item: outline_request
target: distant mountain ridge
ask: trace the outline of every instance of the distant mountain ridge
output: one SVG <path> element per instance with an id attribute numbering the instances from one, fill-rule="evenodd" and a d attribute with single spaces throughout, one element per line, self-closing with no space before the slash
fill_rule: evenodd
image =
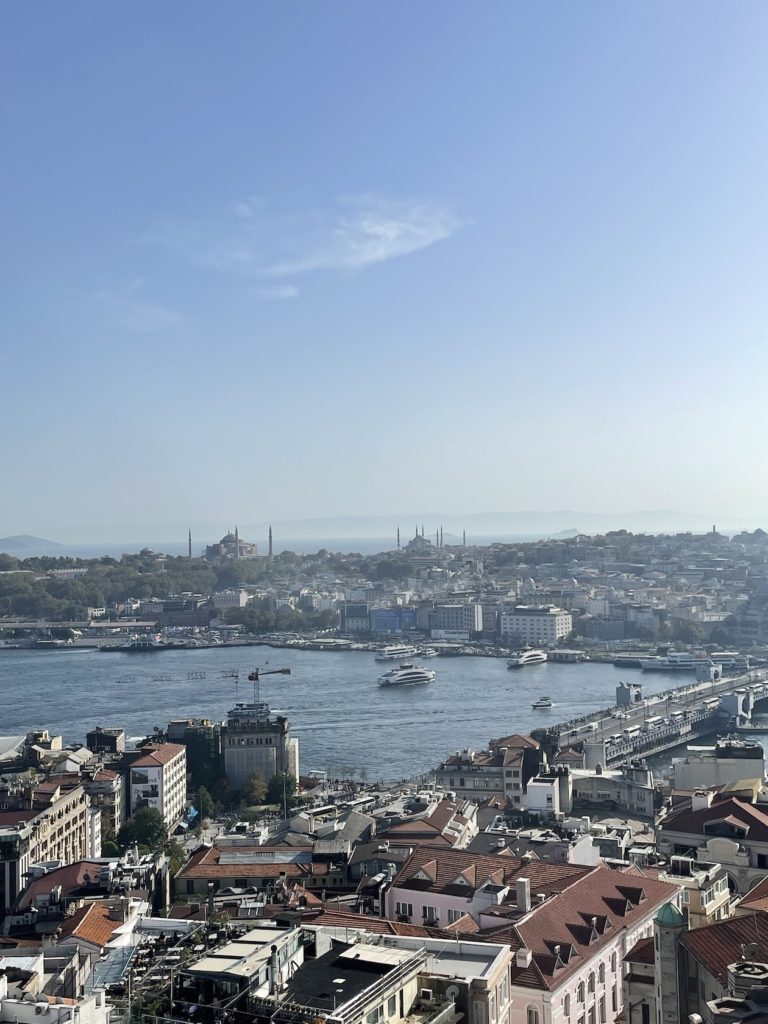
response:
<path id="1" fill-rule="evenodd" d="M 0 552 L 16 556 L 30 556 L 34 554 L 48 553 L 55 554 L 61 551 L 62 544 L 30 535 L 14 535 L 0 538 Z"/>

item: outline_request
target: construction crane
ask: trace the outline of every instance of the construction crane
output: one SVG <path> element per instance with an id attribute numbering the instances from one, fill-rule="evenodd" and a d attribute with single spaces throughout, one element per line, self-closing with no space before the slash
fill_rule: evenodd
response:
<path id="1" fill-rule="evenodd" d="M 254 705 L 260 704 L 260 676 L 265 675 L 274 674 L 291 675 L 291 668 L 263 669 L 257 669 L 248 674 L 248 680 L 253 682 L 254 698 Z"/>

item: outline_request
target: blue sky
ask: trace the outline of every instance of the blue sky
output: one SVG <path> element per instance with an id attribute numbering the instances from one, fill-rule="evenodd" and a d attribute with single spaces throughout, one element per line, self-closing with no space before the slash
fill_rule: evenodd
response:
<path id="1" fill-rule="evenodd" d="M 538 4 L 165 2 L 118 5 L 72 0 L 65 5 L 6 4 L 0 13 L 4 52 L 0 75 L 2 282 L 0 425 L 5 439 L 0 534 L 30 532 L 66 539 L 127 538 L 153 525 L 171 534 L 183 524 L 434 510 L 456 513 L 541 508 L 619 511 L 661 507 L 759 517 L 768 504 L 757 446 L 765 431 L 768 68 L 764 59 L 768 9 L 757 3 Z"/>

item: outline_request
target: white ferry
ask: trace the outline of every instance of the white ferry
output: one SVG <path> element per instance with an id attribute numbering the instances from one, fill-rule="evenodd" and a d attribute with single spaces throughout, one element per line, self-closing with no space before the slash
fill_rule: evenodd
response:
<path id="1" fill-rule="evenodd" d="M 395 687 L 421 685 L 433 682 L 436 677 L 436 672 L 416 666 L 408 662 L 404 662 L 398 668 L 387 671 L 378 677 L 378 685 L 384 687 Z"/>
<path id="2" fill-rule="evenodd" d="M 388 646 L 378 651 L 375 656 L 375 660 L 381 662 L 397 661 L 409 658 L 416 653 L 416 648 L 412 646 Z"/>
<path id="3" fill-rule="evenodd" d="M 548 659 L 547 652 L 540 650 L 533 649 L 519 652 L 510 657 L 507 662 L 508 669 L 519 668 L 546 662 Z"/>
<path id="4" fill-rule="evenodd" d="M 749 655 L 743 655 L 735 651 L 720 651 L 716 652 L 712 652 L 709 657 L 715 664 L 720 666 L 723 673 L 728 675 L 744 673 L 749 671 L 751 667 L 751 659 Z"/>
<path id="5" fill-rule="evenodd" d="M 695 672 L 699 666 L 709 666 L 713 663 L 707 658 L 686 652 L 671 652 L 664 656 L 655 656 L 641 659 L 640 664 L 643 671 L 688 672 Z"/>

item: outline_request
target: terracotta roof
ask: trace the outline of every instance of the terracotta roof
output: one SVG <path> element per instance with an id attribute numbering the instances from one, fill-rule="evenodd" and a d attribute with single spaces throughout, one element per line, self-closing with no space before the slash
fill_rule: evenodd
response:
<path id="1" fill-rule="evenodd" d="M 99 947 L 106 945 L 110 940 L 114 932 L 124 922 L 110 918 L 110 907 L 108 903 L 99 901 L 90 903 L 81 908 L 63 922 L 59 934 L 60 943 L 69 938 L 81 939 Z"/>
<path id="2" fill-rule="evenodd" d="M 732 918 L 692 930 L 683 934 L 681 941 L 695 958 L 714 976 L 725 983 L 727 972 L 727 966 L 741 959 L 743 945 L 756 942 L 759 947 L 759 960 L 768 961 L 768 914 L 757 912 L 756 913 Z"/>
<path id="3" fill-rule="evenodd" d="M 101 769 L 93 775 L 93 780 L 98 782 L 105 781 L 111 781 L 119 777 L 119 773 L 116 772 L 109 769 Z"/>
<path id="4" fill-rule="evenodd" d="M 274 849 L 263 847 L 236 847 L 237 853 L 243 858 L 237 863 L 220 864 L 221 854 L 232 852 L 227 848 L 223 849 L 215 846 L 199 848 L 176 876 L 180 879 L 211 878 L 209 879 L 238 877 L 277 878 L 284 874 L 286 878 L 297 879 L 306 877 L 313 872 L 314 866 L 310 863 L 285 863 L 267 860 L 264 855 Z M 250 862 L 243 857 L 250 851 L 254 856 Z M 278 852 L 285 853 L 285 849 Z"/>
<path id="5" fill-rule="evenodd" d="M 548 863 L 536 860 L 526 861 L 508 855 L 480 855 L 467 850 L 446 849 L 441 846 L 425 844 L 416 848 L 395 877 L 393 886 L 405 889 L 437 892 L 465 897 L 490 879 L 497 884 L 512 885 L 517 878 L 530 878 L 532 892 L 559 892 L 594 869 L 578 865 Z M 468 884 L 457 882 L 460 875 Z"/>
<path id="6" fill-rule="evenodd" d="M 90 883 L 97 884 L 102 870 L 106 866 L 102 863 L 83 860 L 59 868 L 33 880 L 21 895 L 18 902 L 18 910 L 23 910 L 30 906 L 36 896 L 49 893 L 54 887 L 61 886 L 63 895 L 67 895 L 72 891 Z"/>
<path id="7" fill-rule="evenodd" d="M 18 810 L 0 811 L 0 826 L 13 825 L 26 822 L 38 816 L 42 812 L 39 810 L 20 809 Z"/>
<path id="8" fill-rule="evenodd" d="M 522 922 L 510 928 L 485 933 L 490 942 L 503 937 L 516 949 L 524 946 L 531 949 L 540 980 L 534 982 L 534 987 L 555 989 L 573 972 L 579 969 L 602 948 L 615 940 L 620 930 L 636 928 L 638 922 L 651 916 L 679 890 L 677 886 L 647 878 L 637 878 L 638 885 L 628 885 L 626 872 L 616 872 L 601 864 L 589 871 L 562 891 L 557 898 L 537 906 Z M 533 983 L 534 979 L 523 980 L 512 969 L 512 982 L 525 985 Z M 629 897 L 637 899 L 637 903 L 630 902 Z"/>
<path id="9" fill-rule="evenodd" d="M 155 746 L 142 748 L 144 755 L 137 760 L 131 763 L 131 768 L 136 767 L 154 767 L 160 765 L 167 764 L 181 753 L 186 753 L 186 747 L 182 744 L 166 743 Z"/>
<path id="10" fill-rule="evenodd" d="M 662 832 L 676 832 L 704 836 L 704 826 L 710 822 L 723 821 L 749 828 L 749 839 L 768 843 L 768 815 L 761 809 L 745 800 L 735 797 L 720 801 L 711 806 L 694 812 L 687 807 L 673 813 L 666 817 L 657 828 Z"/>
<path id="11" fill-rule="evenodd" d="M 768 910 L 768 876 L 765 876 L 761 881 L 750 890 L 740 901 L 739 906 L 746 908 L 752 911 L 763 910 Z"/>
<path id="12" fill-rule="evenodd" d="M 521 734 L 513 734 L 497 739 L 492 739 L 489 743 L 489 748 L 494 749 L 499 747 L 539 749 L 540 744 L 530 736 Z"/>
<path id="13" fill-rule="evenodd" d="M 624 958 L 624 962 L 653 965 L 655 961 L 654 940 L 653 936 L 640 939 Z"/>

